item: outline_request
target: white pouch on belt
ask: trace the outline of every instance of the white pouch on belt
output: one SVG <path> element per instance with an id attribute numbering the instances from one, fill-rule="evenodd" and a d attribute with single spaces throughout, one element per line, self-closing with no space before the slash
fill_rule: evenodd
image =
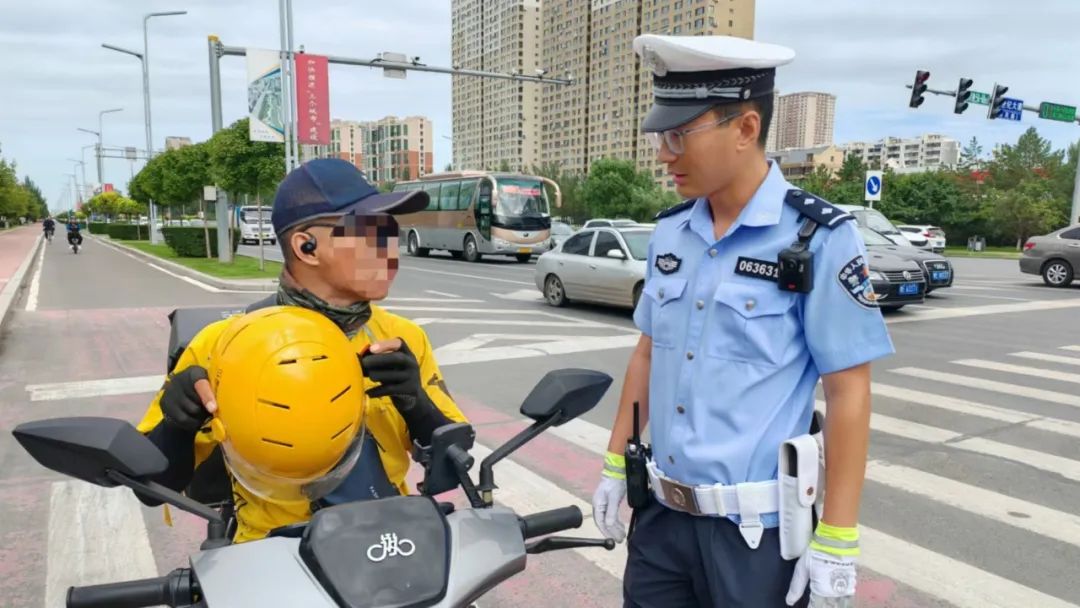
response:
<path id="1" fill-rule="evenodd" d="M 784 560 L 796 559 L 804 553 L 808 546 L 813 532 L 812 510 L 819 494 L 819 444 L 813 435 L 805 434 L 785 441 L 780 445 L 778 466 L 779 512 L 779 538 L 781 555 Z"/>

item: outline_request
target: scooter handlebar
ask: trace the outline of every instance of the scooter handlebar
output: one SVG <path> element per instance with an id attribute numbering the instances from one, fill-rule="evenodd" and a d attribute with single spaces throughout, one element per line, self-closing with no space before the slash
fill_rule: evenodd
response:
<path id="1" fill-rule="evenodd" d="M 172 607 L 179 606 L 186 606 L 192 603 L 193 592 L 189 569 L 177 569 L 166 576 L 115 583 L 80 587 L 70 587 L 67 594 L 66 607 L 71 608 L 140 608 L 164 605 Z"/>
<path id="2" fill-rule="evenodd" d="M 525 516 L 520 518 L 522 532 L 525 539 L 551 534 L 574 528 L 581 527 L 583 516 L 579 506 L 569 506 Z"/>

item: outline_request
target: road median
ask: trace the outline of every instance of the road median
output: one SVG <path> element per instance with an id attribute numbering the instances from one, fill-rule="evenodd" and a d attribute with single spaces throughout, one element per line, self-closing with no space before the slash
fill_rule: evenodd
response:
<path id="1" fill-rule="evenodd" d="M 130 254 L 148 263 L 154 264 L 175 274 L 192 279 L 216 288 L 229 290 L 263 292 L 276 290 L 281 264 L 274 262 L 266 261 L 264 273 L 259 271 L 257 260 L 235 256 L 233 264 L 222 264 L 215 259 L 209 260 L 202 258 L 180 258 L 166 245 L 155 245 L 142 241 L 117 241 L 105 236 L 93 236 L 98 242 Z"/>

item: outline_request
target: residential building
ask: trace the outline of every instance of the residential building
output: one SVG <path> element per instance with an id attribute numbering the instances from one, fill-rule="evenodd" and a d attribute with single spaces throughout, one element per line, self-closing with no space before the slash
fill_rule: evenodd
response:
<path id="1" fill-rule="evenodd" d="M 528 169 L 537 163 L 540 141 L 539 84 L 520 81 L 452 75 L 453 167 L 461 169 L 497 169 L 505 164 L 514 170 Z M 541 0 L 451 0 L 452 65 L 460 68 L 505 73 L 536 74 L 540 68 Z"/>
<path id="2" fill-rule="evenodd" d="M 325 151 L 319 156 L 339 158 L 348 161 L 360 169 L 364 169 L 363 154 L 363 123 L 357 121 L 339 120 L 331 120 L 331 142 L 328 150 L 324 147 L 319 147 Z"/>
<path id="3" fill-rule="evenodd" d="M 779 90 L 774 88 L 773 101 L 773 115 L 770 121 L 767 137 L 766 146 L 766 152 L 772 152 L 778 150 L 778 138 L 779 122 L 777 114 L 779 105 Z"/>
<path id="4" fill-rule="evenodd" d="M 876 142 L 853 142 L 839 146 L 846 154 L 858 156 L 866 166 L 873 168 L 889 168 L 899 173 L 921 172 L 941 168 L 955 168 L 959 162 L 960 145 L 958 141 L 939 134 L 927 134 L 912 138 L 887 137 Z"/>
<path id="5" fill-rule="evenodd" d="M 833 176 L 842 168 L 845 157 L 844 151 L 833 145 L 827 145 L 810 148 L 792 149 L 769 153 L 768 157 L 779 164 L 782 174 L 789 180 L 795 182 L 814 172 L 820 166 L 824 166 Z"/>
<path id="6" fill-rule="evenodd" d="M 817 92 L 798 92 L 778 97 L 774 110 L 774 118 L 777 122 L 777 133 L 776 150 L 807 148 L 829 145 L 833 142 L 836 97 L 830 94 Z"/>
<path id="7" fill-rule="evenodd" d="M 606 156 L 631 160 L 642 170 L 652 173 L 660 184 L 670 188 L 674 186 L 647 139 L 640 132 L 640 126 L 652 103 L 652 74 L 639 60 L 632 47 L 633 39 L 643 33 L 686 35 L 728 35 L 753 38 L 755 0 L 575 0 L 571 2 L 552 1 L 544 3 L 542 65 L 554 76 L 572 75 L 576 81 L 571 85 L 543 85 L 540 95 L 541 117 L 539 159 L 541 163 L 558 163 L 564 171 L 587 172 L 591 162 Z"/>
<path id="8" fill-rule="evenodd" d="M 179 148 L 192 145 L 192 141 L 190 137 L 167 136 L 165 140 L 165 149 L 170 150 L 179 149 Z"/>
<path id="9" fill-rule="evenodd" d="M 378 121 L 361 123 L 363 142 L 363 171 L 371 182 L 401 181 L 418 178 L 433 172 L 433 149 L 432 124 L 429 119 L 419 116 L 412 116 L 400 119 L 390 115 Z"/>

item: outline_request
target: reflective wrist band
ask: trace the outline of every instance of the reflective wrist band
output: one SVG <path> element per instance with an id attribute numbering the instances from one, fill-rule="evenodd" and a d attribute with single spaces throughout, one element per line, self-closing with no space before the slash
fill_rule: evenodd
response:
<path id="1" fill-rule="evenodd" d="M 858 543 L 859 535 L 857 527 L 846 528 L 833 526 L 819 521 L 810 545 L 812 549 L 825 553 L 837 556 L 858 556 L 860 552 Z"/>
<path id="2" fill-rule="evenodd" d="M 606 451 L 602 475 L 608 477 L 615 479 L 622 480 L 626 479 L 625 462 L 625 457 L 621 455 Z"/>

